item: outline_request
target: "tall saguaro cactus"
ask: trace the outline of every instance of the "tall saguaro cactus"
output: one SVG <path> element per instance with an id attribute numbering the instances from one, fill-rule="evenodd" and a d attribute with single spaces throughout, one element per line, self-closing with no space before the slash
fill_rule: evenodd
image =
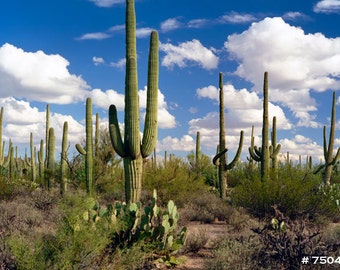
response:
<path id="1" fill-rule="evenodd" d="M 269 179 L 270 158 L 269 141 L 269 130 L 268 107 L 268 72 L 264 73 L 263 97 L 263 116 L 262 139 L 262 146 L 261 148 L 257 148 L 257 147 L 253 145 L 249 147 L 249 151 L 250 155 L 255 161 L 260 162 L 261 162 L 261 181 L 265 181 Z"/>
<path id="2" fill-rule="evenodd" d="M 142 169 L 143 159 L 151 154 L 156 144 L 157 138 L 158 119 L 157 115 L 158 103 L 158 31 L 152 31 L 150 41 L 150 47 L 148 65 L 147 102 L 144 129 L 142 143 L 140 136 L 140 121 L 138 87 L 137 65 L 136 42 L 136 21 L 134 0 L 126 0 L 126 66 L 125 91 L 124 142 L 122 139 L 118 124 L 117 111 L 115 105 L 111 105 L 109 109 L 109 125 L 111 141 L 115 151 L 123 158 L 124 164 L 125 186 L 125 196 L 126 202 L 135 202 L 140 200 L 142 184 Z"/>
<path id="3" fill-rule="evenodd" d="M 49 128 L 48 137 L 47 150 L 48 156 L 45 174 L 46 181 L 45 184 L 49 191 L 50 189 L 52 180 L 54 180 L 55 172 L 55 155 L 56 141 L 54 133 L 54 129 L 51 127 Z"/>
<path id="4" fill-rule="evenodd" d="M 336 94 L 337 93 L 333 92 L 333 100 L 332 105 L 331 122 L 329 138 L 328 145 L 327 147 L 326 130 L 326 126 L 324 126 L 323 131 L 323 146 L 324 152 L 325 164 L 321 165 L 315 172 L 316 173 L 323 169 L 324 169 L 323 174 L 323 182 L 326 184 L 330 184 L 331 176 L 334 164 L 340 159 L 340 149 L 339 147 L 335 156 L 333 156 L 334 140 L 335 135 L 336 113 Z"/>
<path id="5" fill-rule="evenodd" d="M 63 127 L 62 146 L 61 154 L 60 171 L 60 192 L 63 196 L 67 191 L 67 168 L 68 170 L 67 162 L 68 156 L 67 158 L 68 140 L 68 123 L 69 122 L 65 121 Z"/>
<path id="6" fill-rule="evenodd" d="M 224 199 L 226 197 L 227 181 L 227 171 L 233 168 L 236 164 L 242 152 L 243 136 L 244 134 L 242 130 L 240 133 L 240 139 L 238 149 L 236 154 L 233 160 L 228 164 L 226 160 L 226 155 L 225 155 L 228 150 L 226 147 L 226 143 L 225 136 L 226 136 L 225 129 L 224 103 L 223 79 L 223 75 L 221 72 L 219 75 L 219 98 L 220 102 L 219 107 L 220 114 L 219 125 L 220 129 L 219 132 L 219 151 L 213 159 L 214 165 L 218 166 L 219 188 L 220 194 L 220 198 Z"/>
<path id="7" fill-rule="evenodd" d="M 84 155 L 85 157 L 85 161 L 86 181 L 86 186 L 87 194 L 91 196 L 94 195 L 95 189 L 93 177 L 93 137 L 92 116 L 92 102 L 91 98 L 87 98 L 86 103 L 86 149 L 84 149 L 78 144 L 76 144 L 76 148 L 80 154 Z"/>
<path id="8" fill-rule="evenodd" d="M 274 115 L 273 120 L 272 130 L 271 137 L 271 144 L 269 148 L 270 153 L 270 157 L 272 161 L 272 169 L 275 174 L 275 175 L 278 180 L 278 163 L 277 159 L 278 153 L 279 153 L 281 148 L 281 144 L 277 144 L 277 140 L 276 123 L 276 118 Z"/>

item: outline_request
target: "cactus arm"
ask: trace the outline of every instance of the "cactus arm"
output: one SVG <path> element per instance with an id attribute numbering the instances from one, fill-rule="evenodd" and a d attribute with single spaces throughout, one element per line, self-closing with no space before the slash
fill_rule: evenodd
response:
<path id="1" fill-rule="evenodd" d="M 325 161 L 327 162 L 328 152 L 327 147 L 326 132 L 327 134 L 326 130 L 326 126 L 324 126 L 323 129 L 323 148 Z"/>
<path id="2" fill-rule="evenodd" d="M 219 166 L 219 161 L 220 157 L 224 155 L 228 150 L 226 147 L 225 149 L 216 154 L 213 159 L 213 163 L 215 166 Z"/>
<path id="3" fill-rule="evenodd" d="M 148 76 L 147 97 L 147 101 L 145 121 L 144 128 L 142 144 L 141 150 L 143 158 L 151 154 L 156 145 L 157 140 L 158 116 L 158 53 L 158 35 L 157 31 L 152 31 L 150 41 L 150 48 L 148 66 Z"/>
<path id="4" fill-rule="evenodd" d="M 333 93 L 332 111 L 331 116 L 331 125 L 329 138 L 327 156 L 327 163 L 331 163 L 332 159 L 333 159 L 333 155 L 334 141 L 335 133 L 336 111 L 336 96 L 334 91 Z"/>
<path id="5" fill-rule="evenodd" d="M 80 144 L 76 144 L 76 148 L 79 153 L 79 154 L 84 155 L 86 155 L 86 151 Z"/>
<path id="6" fill-rule="evenodd" d="M 249 153 L 252 159 L 253 158 L 256 162 L 260 162 L 261 160 L 261 159 L 256 153 L 255 151 L 254 153 L 255 149 L 255 148 L 250 147 L 248 148 L 249 152 Z"/>
<path id="7" fill-rule="evenodd" d="M 336 163 L 340 158 L 340 148 L 338 148 L 337 152 L 331 163 L 333 165 L 337 164 Z"/>
<path id="8" fill-rule="evenodd" d="M 126 157 L 127 155 L 125 152 L 124 148 L 124 144 L 122 140 L 122 138 L 119 127 L 117 114 L 117 110 L 115 105 L 110 105 L 109 110 L 109 130 L 111 142 L 114 149 L 118 155 L 122 157 Z"/>
<path id="9" fill-rule="evenodd" d="M 281 149 L 281 144 L 278 144 L 276 148 L 274 150 L 274 147 L 272 147 L 271 157 L 277 156 Z"/>
<path id="10" fill-rule="evenodd" d="M 8 167 L 10 161 L 11 153 L 12 143 L 13 142 L 9 141 L 9 145 L 7 157 L 6 162 L 5 160 L 3 164 L 1 165 L 6 168 L 7 167 Z"/>
<path id="11" fill-rule="evenodd" d="M 225 169 L 228 170 L 230 170 L 235 166 L 239 159 L 242 151 L 243 140 L 244 136 L 244 132 L 242 130 L 240 133 L 240 137 L 238 149 L 236 154 L 233 160 L 228 164 L 227 164 Z"/>

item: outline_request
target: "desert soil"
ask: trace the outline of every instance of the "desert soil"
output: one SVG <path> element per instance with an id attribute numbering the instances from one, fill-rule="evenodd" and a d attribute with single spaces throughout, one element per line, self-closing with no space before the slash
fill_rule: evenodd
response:
<path id="1" fill-rule="evenodd" d="M 204 262 L 213 256 L 213 252 L 212 248 L 216 240 L 223 238 L 227 234 L 228 230 L 228 225 L 224 222 L 216 222 L 209 224 L 201 224 L 197 222 L 192 222 L 185 226 L 188 228 L 188 238 L 192 234 L 194 234 L 200 231 L 205 233 L 204 234 L 209 238 L 203 249 L 201 249 L 196 253 L 189 253 L 183 256 L 185 260 L 185 262 L 174 269 L 181 270 L 204 270 Z"/>

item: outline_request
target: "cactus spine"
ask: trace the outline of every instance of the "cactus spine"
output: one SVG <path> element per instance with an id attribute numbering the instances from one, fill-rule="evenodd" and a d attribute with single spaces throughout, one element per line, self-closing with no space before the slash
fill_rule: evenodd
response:
<path id="1" fill-rule="evenodd" d="M 67 168 L 67 161 L 68 155 L 67 157 L 68 143 L 68 123 L 69 122 L 65 121 L 63 127 L 62 147 L 61 155 L 60 174 L 61 179 L 60 180 L 60 192 L 63 196 L 67 191 L 67 174 L 66 176 Z"/>
<path id="2" fill-rule="evenodd" d="M 226 198 L 227 180 L 227 171 L 232 169 L 236 164 L 241 154 L 243 141 L 243 136 L 244 134 L 242 130 L 240 133 L 240 137 L 238 149 L 236 154 L 233 160 L 228 165 L 226 159 L 226 155 L 225 155 L 228 150 L 226 147 L 225 132 L 225 127 L 224 106 L 224 102 L 223 79 L 223 74 L 219 72 L 219 98 L 220 102 L 219 107 L 220 116 L 219 125 L 220 130 L 219 131 L 219 145 L 218 149 L 219 153 L 217 153 L 213 159 L 213 164 L 218 166 L 219 188 L 220 198 L 224 199 Z"/>
<path id="3" fill-rule="evenodd" d="M 263 116 L 262 139 L 262 147 L 260 148 L 255 147 L 257 146 L 252 145 L 249 147 L 249 151 L 250 155 L 255 161 L 260 162 L 261 162 L 261 180 L 264 181 L 268 180 L 269 178 L 270 153 L 269 148 L 269 130 L 268 107 L 268 72 L 264 73 L 263 97 Z"/>
<path id="4" fill-rule="evenodd" d="M 92 102 L 91 98 L 87 98 L 86 101 L 86 150 L 82 148 L 79 144 L 76 145 L 76 149 L 77 149 L 79 153 L 85 156 L 85 161 L 86 181 L 86 186 L 87 194 L 91 196 L 93 196 L 95 192 L 95 189 L 93 177 L 93 138 L 92 117 Z"/>
<path id="5" fill-rule="evenodd" d="M 142 143 L 140 137 L 138 82 L 137 75 L 136 32 L 136 22 L 134 0 L 126 0 L 126 62 L 125 92 L 124 141 L 123 143 L 118 124 L 117 111 L 115 106 L 111 105 L 109 109 L 109 125 L 111 141 L 114 149 L 123 159 L 124 163 L 125 185 L 125 196 L 126 202 L 135 202 L 140 200 L 142 184 L 142 170 L 143 158 L 147 157 L 153 150 L 156 144 L 157 138 L 157 132 L 158 86 L 158 35 L 157 31 L 152 31 L 150 41 L 150 47 L 148 65 L 147 102 L 145 122 Z"/>
<path id="6" fill-rule="evenodd" d="M 323 174 L 323 182 L 326 184 L 330 184 L 331 176 L 333 168 L 333 167 L 337 161 L 340 157 L 340 149 L 339 147 L 335 156 L 333 156 L 334 140 L 335 135 L 336 113 L 336 94 L 334 91 L 333 93 L 332 111 L 331 116 L 331 124 L 329 137 L 328 146 L 327 148 L 326 130 L 326 126 L 324 126 L 323 131 L 323 146 L 324 152 L 325 164 L 321 165 L 315 172 L 316 173 L 320 171 L 322 169 L 324 169 Z"/>

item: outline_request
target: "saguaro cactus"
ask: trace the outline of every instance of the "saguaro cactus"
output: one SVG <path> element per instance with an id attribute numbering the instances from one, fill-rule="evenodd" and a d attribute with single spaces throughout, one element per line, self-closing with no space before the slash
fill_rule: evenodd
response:
<path id="1" fill-rule="evenodd" d="M 54 129 L 51 127 L 49 128 L 48 137 L 48 141 L 47 150 L 48 155 L 47 166 L 47 170 L 45 170 L 45 182 L 48 189 L 49 191 L 51 187 L 51 183 L 54 178 L 55 172 L 55 152 L 56 142 L 54 133 Z"/>
<path id="2" fill-rule="evenodd" d="M 147 157 L 153 150 L 156 144 L 157 138 L 158 116 L 157 118 L 158 100 L 158 35 L 157 31 L 152 31 L 150 41 L 150 47 L 148 65 L 147 104 L 142 143 L 140 138 L 139 105 L 137 72 L 136 35 L 136 24 L 134 0 L 126 0 L 126 63 L 125 91 L 124 142 L 122 139 L 118 124 L 117 111 L 115 105 L 111 105 L 109 109 L 109 125 L 111 141 L 114 149 L 123 159 L 124 163 L 125 185 L 125 192 L 126 202 L 135 202 L 140 200 L 142 184 L 142 170 L 143 158 Z"/>
<path id="3" fill-rule="evenodd" d="M 63 196 L 67 191 L 67 171 L 68 167 L 67 165 L 67 161 L 68 155 L 67 157 L 68 141 L 68 123 L 69 122 L 65 121 L 63 127 L 62 147 L 61 155 L 60 172 L 60 192 Z"/>
<path id="4" fill-rule="evenodd" d="M 1 107 L 0 114 L 0 167 L 4 167 L 4 168 L 8 166 L 9 162 L 10 152 L 10 146 L 8 150 L 7 160 L 5 162 L 5 155 L 4 150 L 5 146 L 5 142 L 2 142 L 2 127 L 3 119 L 4 109 L 5 108 Z"/>
<path id="5" fill-rule="evenodd" d="M 336 94 L 337 93 L 333 92 L 333 99 L 332 106 L 331 121 L 330 132 L 329 136 L 328 147 L 327 148 L 326 130 L 326 126 L 324 126 L 323 131 L 323 144 L 324 152 L 325 164 L 322 165 L 314 172 L 317 173 L 321 170 L 324 169 L 323 174 L 323 182 L 326 184 L 330 184 L 331 176 L 333 168 L 333 167 L 340 157 L 340 149 L 339 147 L 335 156 L 333 156 L 334 140 L 335 134 L 336 112 Z"/>
<path id="6" fill-rule="evenodd" d="M 46 115 L 45 132 L 45 140 L 46 144 L 45 151 L 45 164 L 47 167 L 48 157 L 48 149 L 47 145 L 49 141 L 49 137 L 50 121 L 50 106 L 48 103 L 46 106 Z"/>
<path id="7" fill-rule="evenodd" d="M 31 131 L 30 136 L 30 160 L 25 152 L 25 162 L 27 166 L 31 168 L 30 174 L 31 172 L 31 178 L 32 182 L 35 182 L 36 180 L 36 149 L 34 145 L 33 138 L 33 134 Z"/>
<path id="8" fill-rule="evenodd" d="M 226 160 L 226 155 L 225 155 L 228 150 L 226 147 L 225 132 L 225 127 L 224 106 L 224 102 L 223 79 L 223 75 L 221 72 L 219 75 L 219 98 L 220 102 L 219 107 L 220 115 L 219 128 L 220 126 L 219 135 L 219 151 L 213 159 L 213 164 L 218 166 L 219 188 L 220 198 L 224 199 L 226 197 L 227 181 L 227 171 L 233 168 L 236 164 L 242 152 L 243 136 L 244 134 L 242 130 L 240 133 L 240 137 L 238 149 L 236 154 L 233 160 L 228 164 Z"/>
<path id="9" fill-rule="evenodd" d="M 93 177 L 93 137 L 92 116 L 92 102 L 91 98 L 87 98 L 86 103 L 86 150 L 81 147 L 80 144 L 76 144 L 76 148 L 80 154 L 84 155 L 85 157 L 85 161 L 86 181 L 86 186 L 87 194 L 91 196 L 94 195 L 95 189 Z"/>
<path id="10" fill-rule="evenodd" d="M 268 180 L 269 176 L 270 161 L 269 140 L 269 130 L 268 107 L 268 72 L 264 73 L 263 97 L 263 116 L 262 139 L 262 147 L 260 148 L 255 147 L 257 146 L 252 145 L 249 147 L 249 151 L 250 155 L 255 161 L 260 162 L 261 162 L 261 180 L 264 181 Z"/>
<path id="11" fill-rule="evenodd" d="M 281 144 L 277 144 L 276 135 L 277 135 L 276 130 L 276 118 L 274 115 L 273 120 L 272 130 L 271 137 L 271 144 L 269 148 L 271 161 L 272 161 L 272 166 L 271 166 L 276 178 L 278 179 L 278 163 L 277 159 L 278 153 L 279 153 L 281 148 Z"/>
<path id="12" fill-rule="evenodd" d="M 197 131 L 196 138 L 196 143 L 195 160 L 196 165 L 195 163 L 195 165 L 197 170 L 199 171 L 200 167 L 201 156 L 200 141 L 200 133 L 201 132 Z"/>
<path id="13" fill-rule="evenodd" d="M 38 151 L 38 165 L 39 171 L 38 169 L 39 174 L 39 178 L 42 183 L 44 180 L 45 167 L 44 160 L 44 142 L 42 138 L 40 141 L 40 147 Z"/>

